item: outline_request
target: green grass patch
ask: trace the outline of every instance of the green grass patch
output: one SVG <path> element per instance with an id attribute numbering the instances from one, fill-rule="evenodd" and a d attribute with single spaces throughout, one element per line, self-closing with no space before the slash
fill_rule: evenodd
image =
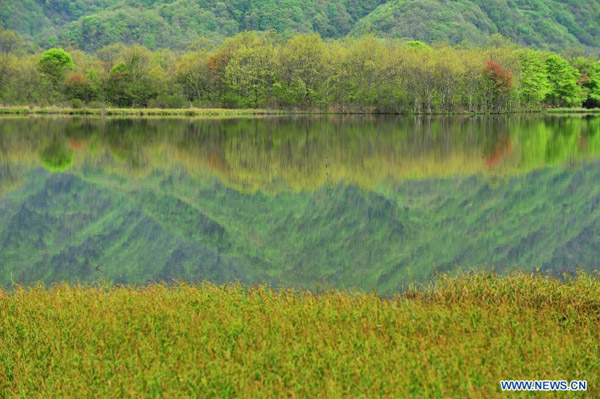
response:
<path id="1" fill-rule="evenodd" d="M 389 298 L 373 294 L 332 291 L 317 293 L 235 285 L 154 285 L 135 287 L 58 285 L 48 288 L 41 286 L 0 291 L 0 398 L 126 397 L 205 398 L 286 398 L 478 398 L 515 397 L 500 392 L 500 379 L 576 379 L 588 381 L 587 398 L 597 394 L 600 381 L 600 279 L 587 275 L 565 281 L 521 274 L 503 278 L 486 274 L 470 274 L 454 278 L 442 277 L 431 287 L 410 290 Z M 551 397 L 574 397 L 557 393 Z"/>
<path id="2" fill-rule="evenodd" d="M 545 113 L 549 113 L 570 114 L 600 114 L 600 108 L 588 108 L 576 107 L 574 108 L 549 108 L 544 110 Z"/>

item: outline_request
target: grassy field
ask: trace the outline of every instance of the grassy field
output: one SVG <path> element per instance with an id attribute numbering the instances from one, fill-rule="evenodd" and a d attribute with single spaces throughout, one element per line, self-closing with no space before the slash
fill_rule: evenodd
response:
<path id="1" fill-rule="evenodd" d="M 286 398 L 474 398 L 523 397 L 597 397 L 600 393 L 600 279 L 586 275 L 565 282 L 527 275 L 505 277 L 477 274 L 439 280 L 434 287 L 410 290 L 391 299 L 363 293 L 278 291 L 263 287 L 192 285 L 130 287 L 58 285 L 50 288 L 38 287 L 0 291 L 0 398 L 161 398 Z M 576 394 L 554 393 L 513 395 L 501 393 L 499 381 L 503 379 L 543 379 L 588 380 L 588 392 Z"/>

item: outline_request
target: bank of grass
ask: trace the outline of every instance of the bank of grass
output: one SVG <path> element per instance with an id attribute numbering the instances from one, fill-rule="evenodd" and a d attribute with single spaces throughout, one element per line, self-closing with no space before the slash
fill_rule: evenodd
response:
<path id="1" fill-rule="evenodd" d="M 408 291 L 388 299 L 372 294 L 331 291 L 318 294 L 261 287 L 193 285 L 130 287 L 57 285 L 53 287 L 18 288 L 0 292 L 0 398 L 140 398 L 153 397 L 176 398 L 485 398 L 516 397 L 500 391 L 500 379 L 576 379 L 589 381 L 586 394 L 544 393 L 545 397 L 600 397 L 600 279 L 586 275 L 564 282 L 535 276 L 517 275 L 510 277 L 477 274 L 439 280 L 435 287 Z"/>
<path id="2" fill-rule="evenodd" d="M 73 115 L 96 116 L 157 116 L 162 117 L 169 116 L 192 117 L 231 117 L 246 116 L 279 115 L 286 113 L 280 110 L 258 109 L 226 109 L 190 108 L 172 109 L 150 108 L 72 108 L 50 107 L 1 107 L 0 114 L 9 115 Z"/>
<path id="3" fill-rule="evenodd" d="M 574 108 L 549 108 L 544 110 L 544 112 L 552 114 L 600 114 L 600 108 L 587 108 L 578 107 Z"/>
<path id="4" fill-rule="evenodd" d="M 94 116 L 129 116 L 152 117 L 196 117 L 209 118 L 213 117 L 222 118 L 232 117 L 300 115 L 328 115 L 332 114 L 363 115 L 374 115 L 379 113 L 361 109 L 341 111 L 333 109 L 326 110 L 314 108 L 308 109 L 295 108 L 289 109 L 236 109 L 214 108 L 175 108 L 171 109 L 155 108 L 74 108 L 53 106 L 49 107 L 34 107 L 30 106 L 16 107 L 0 107 L 0 115 L 71 115 Z M 548 108 L 543 110 L 514 112 L 516 113 L 578 114 L 600 114 L 600 108 Z M 457 111 L 451 112 L 435 112 L 422 115 L 447 115 L 484 115 L 484 112 Z M 411 111 L 405 115 L 414 115 Z"/>

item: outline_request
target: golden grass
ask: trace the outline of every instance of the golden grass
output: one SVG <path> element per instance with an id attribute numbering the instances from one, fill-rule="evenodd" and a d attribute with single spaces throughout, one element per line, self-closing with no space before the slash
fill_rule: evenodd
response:
<path id="1" fill-rule="evenodd" d="M 580 379 L 588 381 L 587 397 L 600 397 L 600 280 L 587 274 L 565 282 L 528 275 L 505 277 L 477 274 L 439 280 L 435 287 L 410 291 L 389 299 L 370 294 L 333 291 L 318 294 L 238 285 L 152 285 L 144 287 L 82 286 L 57 285 L 50 288 L 38 287 L 0 291 L 0 398 L 153 398 L 486 398 L 515 397 L 500 392 L 500 379 Z M 546 397 L 573 397 L 556 393 L 545 393 Z"/>

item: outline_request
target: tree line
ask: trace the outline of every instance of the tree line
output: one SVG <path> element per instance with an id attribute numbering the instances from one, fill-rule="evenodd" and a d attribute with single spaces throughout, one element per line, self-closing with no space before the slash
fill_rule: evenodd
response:
<path id="1" fill-rule="evenodd" d="M 541 109 L 545 107 L 600 107 L 600 62 L 577 51 L 562 55 L 556 53 L 522 48 L 497 35 L 484 47 L 438 45 L 430 46 L 420 42 L 382 39 L 372 36 L 325 41 L 317 34 L 302 34 L 286 39 L 274 32 L 243 32 L 216 46 L 207 41 L 183 53 L 165 49 L 153 51 L 141 46 L 109 45 L 92 54 L 77 50 L 51 49 L 42 53 L 31 51 L 17 34 L 8 30 L 0 30 L 0 102 L 6 105 L 63 105 L 75 107 L 157 107 L 161 108 L 204 107 L 309 109 L 345 112 L 433 113 L 440 112 L 505 112 Z"/>

